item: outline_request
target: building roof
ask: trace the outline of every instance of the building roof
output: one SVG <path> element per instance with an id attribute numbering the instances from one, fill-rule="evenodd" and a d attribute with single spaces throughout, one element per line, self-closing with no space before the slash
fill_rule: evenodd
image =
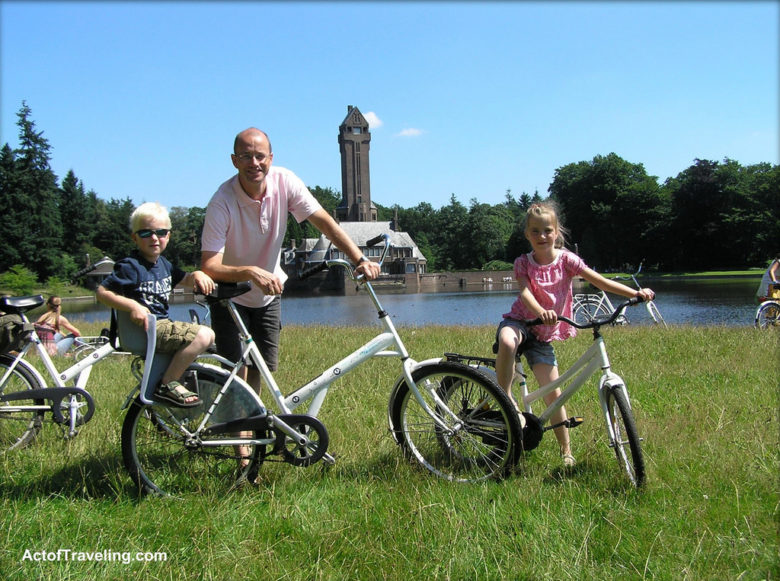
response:
<path id="1" fill-rule="evenodd" d="M 416 244 L 408 233 L 394 231 L 391 227 L 393 222 L 340 222 L 340 226 L 355 243 L 358 247 L 365 247 L 368 240 L 382 234 L 390 234 L 391 245 L 399 247 L 413 248 L 412 257 L 424 260 L 426 259 L 419 250 Z"/>
<path id="2" fill-rule="evenodd" d="M 412 248 L 412 257 L 420 260 L 427 261 L 408 232 L 395 232 L 391 227 L 393 222 L 340 222 L 339 225 L 358 247 L 367 247 L 367 241 L 381 234 L 389 234 L 392 247 Z M 330 245 L 329 240 L 322 234 L 318 239 L 310 238 L 303 239 L 295 250 L 304 252 L 308 254 L 307 261 L 314 262 L 324 260 L 326 251 Z"/>

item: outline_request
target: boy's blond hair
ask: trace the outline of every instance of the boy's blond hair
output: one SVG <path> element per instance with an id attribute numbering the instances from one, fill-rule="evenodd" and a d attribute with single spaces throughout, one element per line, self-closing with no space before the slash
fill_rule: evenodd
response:
<path id="1" fill-rule="evenodd" d="M 131 233 L 136 232 L 141 222 L 146 219 L 151 218 L 156 218 L 164 222 L 167 228 L 171 228 L 171 221 L 167 209 L 157 202 L 147 202 L 142 204 L 134 210 L 130 217 L 129 223 Z"/>

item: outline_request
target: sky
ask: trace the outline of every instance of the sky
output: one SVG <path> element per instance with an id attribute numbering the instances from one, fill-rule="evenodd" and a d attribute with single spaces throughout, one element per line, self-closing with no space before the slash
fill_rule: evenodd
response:
<path id="1" fill-rule="evenodd" d="M 251 125 L 267 131 L 272 141 L 275 165 L 291 169 L 309 185 L 342 191 L 338 131 L 350 105 L 358 107 L 371 124 L 370 167 L 372 201 L 410 209 L 424 201 L 439 209 L 454 196 L 463 204 L 504 202 L 507 191 L 545 196 L 558 168 L 612 153 L 643 167 L 661 182 L 684 171 L 698 159 L 779 164 L 778 113 L 779 2 L 617 2 L 444 2 L 261 2 L 55 2 L 0 0 L 0 143 L 18 147 L 17 113 L 26 101 L 35 125 L 51 145 L 51 166 L 61 181 L 69 170 L 101 198 L 158 201 L 167 206 L 204 207 L 220 184 L 236 173 L 229 159 L 235 134 Z"/>

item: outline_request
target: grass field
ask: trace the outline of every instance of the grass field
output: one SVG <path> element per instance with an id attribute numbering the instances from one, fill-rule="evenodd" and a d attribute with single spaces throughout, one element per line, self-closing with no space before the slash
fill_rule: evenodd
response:
<path id="1" fill-rule="evenodd" d="M 613 369 L 624 377 L 630 391 L 648 468 L 646 487 L 635 491 L 623 481 L 611 451 L 603 447 L 594 378 L 568 405 L 568 414 L 585 416 L 586 422 L 571 432 L 577 467 L 564 471 L 552 434 L 520 461 L 515 474 L 500 482 L 471 485 L 447 483 L 406 462 L 387 431 L 387 398 L 398 372 L 397 361 L 375 360 L 344 379 L 329 395 L 320 417 L 329 430 L 336 466 L 297 468 L 284 464 L 265 463 L 257 486 L 175 498 L 139 498 L 122 465 L 120 449 L 121 406 L 133 383 L 127 358 L 113 357 L 95 367 L 89 385 L 98 407 L 94 418 L 75 440 L 63 441 L 57 426 L 47 424 L 37 442 L 27 449 L 0 455 L 0 500 L 3 538 L 0 547 L 0 571 L 6 579 L 285 579 L 296 580 L 333 579 L 777 579 L 780 574 L 778 547 L 779 506 L 778 335 L 749 328 L 629 327 L 605 330 Z M 278 381 L 283 386 L 304 382 L 373 335 L 372 328 L 285 327 Z M 424 327 L 400 329 L 412 354 L 418 361 L 449 351 L 489 356 L 493 328 Z M 584 334 L 556 347 L 562 366 L 572 362 L 591 340 Z"/>

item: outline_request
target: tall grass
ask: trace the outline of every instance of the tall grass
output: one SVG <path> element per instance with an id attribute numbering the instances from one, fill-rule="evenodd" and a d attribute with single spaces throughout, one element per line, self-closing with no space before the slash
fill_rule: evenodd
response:
<path id="1" fill-rule="evenodd" d="M 39 440 L 27 449 L 0 456 L 0 497 L 3 538 L 0 544 L 0 571 L 10 579 L 312 579 L 775 579 L 780 575 L 778 489 L 778 336 L 748 328 L 624 328 L 605 330 L 613 368 L 627 380 L 648 466 L 647 485 L 638 492 L 623 482 L 612 453 L 604 447 L 594 380 L 568 404 L 568 414 L 585 416 L 586 422 L 571 432 L 577 467 L 564 471 L 552 435 L 521 460 L 515 474 L 503 481 L 475 485 L 449 484 L 405 461 L 387 431 L 387 398 L 398 371 L 397 362 L 378 358 L 334 386 L 321 413 L 337 464 L 304 468 L 266 462 L 257 486 L 181 498 L 139 498 L 120 462 L 121 406 L 133 383 L 128 358 L 114 357 L 95 366 L 89 386 L 99 409 L 77 438 L 65 442 L 56 426 L 47 423 Z M 303 383 L 369 338 L 374 329 L 285 327 L 278 380 L 283 387 Z M 489 356 L 493 328 L 425 327 L 400 329 L 414 358 L 421 360 L 450 351 Z M 86 552 L 165 553 L 166 561 L 78 561 Z M 590 338 L 584 334 L 556 348 L 562 367 L 570 363 L 586 348 Z M 57 561 L 33 561 L 35 551 L 67 550 L 78 552 Z"/>

